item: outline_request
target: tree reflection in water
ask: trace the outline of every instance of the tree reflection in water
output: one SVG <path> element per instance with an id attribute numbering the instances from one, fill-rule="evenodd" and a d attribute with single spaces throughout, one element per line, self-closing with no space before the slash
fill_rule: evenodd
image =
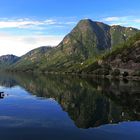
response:
<path id="1" fill-rule="evenodd" d="M 0 75 L 0 83 L 2 86 L 11 87 L 17 85 L 19 85 L 34 95 L 45 98 L 52 98 L 56 100 L 61 106 L 63 110 L 67 112 L 72 120 L 73 120 L 77 127 L 81 128 L 85 128 L 96 127 L 105 124 L 113 123 L 117 123 L 122 121 L 135 120 L 140 120 L 140 82 L 132 81 L 126 81 L 103 79 L 92 78 L 86 77 L 82 78 L 77 76 L 47 75 L 39 75 L 25 74 L 27 75 L 21 74 L 12 74 L 12 76 L 9 74 L 4 74 Z"/>

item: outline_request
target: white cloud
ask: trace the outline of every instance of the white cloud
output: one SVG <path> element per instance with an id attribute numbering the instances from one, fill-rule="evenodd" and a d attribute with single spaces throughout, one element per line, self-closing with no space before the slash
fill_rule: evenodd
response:
<path id="1" fill-rule="evenodd" d="M 140 23 L 140 19 L 135 19 L 134 22 L 139 23 Z"/>
<path id="2" fill-rule="evenodd" d="M 0 20 L 0 28 L 29 28 L 33 26 L 48 25 L 58 24 L 57 23 L 55 20 L 49 20 L 41 21 L 37 20 L 25 19 L 17 19 L 15 20 L 3 20 L 5 21 Z"/>
<path id="3" fill-rule="evenodd" d="M 117 17 L 109 17 L 102 19 L 105 21 L 109 21 L 109 22 L 113 21 L 117 21 L 121 18 Z"/>
<path id="4" fill-rule="evenodd" d="M 44 24 L 51 25 L 57 24 L 57 21 L 56 20 L 48 19 L 49 20 L 45 20 L 44 23 Z"/>
<path id="5" fill-rule="evenodd" d="M 106 24 L 115 25 L 129 26 L 133 27 L 138 28 L 140 29 L 140 23 L 139 25 L 140 21 L 140 18 L 139 17 L 129 16 L 124 16 L 118 17 L 112 16 L 114 17 L 107 17 L 102 19 L 102 21 L 108 23 Z"/>
<path id="6" fill-rule="evenodd" d="M 77 22 L 73 21 L 72 21 L 64 23 L 67 25 L 69 25 L 77 24 Z"/>
<path id="7" fill-rule="evenodd" d="M 25 28 L 23 29 L 28 28 L 26 29 L 34 27 L 37 29 L 44 28 L 41 26 L 49 26 L 54 25 L 58 26 L 66 24 L 66 25 L 75 24 L 76 22 L 70 20 L 62 22 L 58 21 L 55 19 L 51 19 L 39 20 L 35 20 L 26 18 L 20 19 L 10 19 L 10 20 L 6 18 L 2 18 L 4 19 L 0 19 L 0 29 L 7 28 Z"/>
<path id="8" fill-rule="evenodd" d="M 50 45 L 53 46 L 57 46 L 66 34 L 64 33 L 65 31 L 65 27 L 67 27 L 76 24 L 76 23 L 73 19 L 69 18 L 61 20 L 57 18 L 55 19 L 44 19 L 38 20 L 40 19 L 22 18 L 10 18 L 12 19 L 4 18 L 0 18 L 0 55 L 10 54 L 14 54 L 20 56 L 33 49 L 37 47 Z M 62 35 L 56 35 L 54 34 L 58 34 L 60 30 L 60 28 L 62 29 L 60 33 Z M 57 30 L 58 28 L 58 32 Z"/>
<path id="9" fill-rule="evenodd" d="M 55 46 L 59 44 L 63 38 L 63 36 L 56 36 L 52 35 L 52 36 L 41 35 L 25 36 L 15 36 L 4 34 L 1 33 L 0 36 L 0 55 L 8 54 L 12 54 L 20 56 L 33 49 L 37 47 L 51 45 L 51 46 Z"/>

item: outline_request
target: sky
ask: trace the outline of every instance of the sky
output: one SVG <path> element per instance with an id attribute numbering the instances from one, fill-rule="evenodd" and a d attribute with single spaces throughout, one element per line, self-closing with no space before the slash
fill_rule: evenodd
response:
<path id="1" fill-rule="evenodd" d="M 1 0 L 0 5 L 0 55 L 12 54 L 20 56 L 35 48 L 42 46 L 56 46 L 61 42 L 65 35 L 69 33 L 78 22 L 82 19 L 91 19 L 94 21 L 98 21 L 103 22 L 110 25 L 120 25 L 128 27 L 130 26 L 140 29 L 140 0 L 132 0 L 134 1 L 128 0 Z"/>

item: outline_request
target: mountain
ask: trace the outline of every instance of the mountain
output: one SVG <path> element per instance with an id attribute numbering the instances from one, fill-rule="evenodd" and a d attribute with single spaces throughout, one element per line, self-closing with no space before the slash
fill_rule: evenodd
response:
<path id="1" fill-rule="evenodd" d="M 125 41 L 130 37 L 134 35 L 138 30 L 134 28 L 129 27 L 129 28 L 118 26 L 110 26 L 101 22 L 95 22 L 89 19 L 85 20 L 81 20 L 77 25 L 64 39 L 58 46 L 59 47 L 64 51 L 67 55 L 76 53 L 77 54 L 81 54 L 85 59 L 91 57 L 93 57 L 93 54 L 98 54 L 101 50 L 105 50 L 112 47 L 117 45 Z"/>
<path id="2" fill-rule="evenodd" d="M 44 58 L 47 53 L 48 52 L 53 48 L 48 46 L 47 46 L 44 46 L 37 48 L 33 50 L 32 50 L 24 55 L 15 63 L 13 64 L 11 68 L 15 67 L 13 68 L 18 69 L 24 71 L 24 69 L 25 67 L 28 72 L 28 68 L 31 69 L 29 68 L 33 66 L 31 65 L 38 65 L 36 64 L 40 63 L 41 58 L 42 58 L 43 56 Z"/>
<path id="3" fill-rule="evenodd" d="M 93 63 L 89 65 L 81 71 L 83 72 L 90 73 L 98 75 L 107 75 L 111 74 L 115 76 L 118 76 L 122 74 L 124 76 L 140 76 L 140 33 L 137 33 L 137 34 L 130 38 L 129 39 L 129 40 L 115 48 L 104 54 L 97 60 Z"/>
<path id="4" fill-rule="evenodd" d="M 81 20 L 76 26 L 63 40 L 57 47 L 52 50 L 52 52 L 45 57 L 42 64 L 40 65 L 39 66 L 41 71 L 45 71 L 52 72 L 50 71 L 61 72 L 74 72 L 79 71 L 79 70 L 87 60 L 89 64 L 93 61 L 103 53 L 107 50 L 109 50 L 124 42 L 130 37 L 136 34 L 139 30 L 129 27 L 127 28 L 119 26 L 110 26 L 100 22 L 95 22 L 91 20 L 87 19 L 89 20 Z"/>
<path id="5" fill-rule="evenodd" d="M 4 56 L 0 56 L 0 69 L 2 69 L 9 66 L 10 65 L 11 65 L 17 62 L 17 61 L 21 58 L 14 55 L 2 55 Z"/>
<path id="6" fill-rule="evenodd" d="M 117 47 L 117 46 L 126 41 L 132 36 L 136 34 L 140 30 L 130 27 L 114 26 L 110 26 L 101 22 L 96 22 L 89 19 L 85 19 L 87 20 L 81 20 L 71 32 L 67 35 L 66 36 L 59 45 L 53 48 L 48 50 L 42 55 L 41 55 L 37 53 L 30 54 L 30 52 L 23 56 L 17 63 L 13 65 L 12 69 L 16 70 L 31 71 L 38 70 L 36 71 L 49 72 L 78 72 L 82 69 L 88 65 L 92 64 L 98 57 L 107 51 Z"/>
<path id="7" fill-rule="evenodd" d="M 77 54 L 81 54 L 85 59 L 91 56 L 99 50 L 103 50 L 111 47 L 111 45 L 110 41 L 111 37 L 109 33 L 110 28 L 111 27 L 103 23 L 98 22 L 94 22 L 90 20 L 81 20 L 77 25 L 64 39 L 58 46 L 59 47 L 67 54 L 73 54 L 73 53 Z"/>

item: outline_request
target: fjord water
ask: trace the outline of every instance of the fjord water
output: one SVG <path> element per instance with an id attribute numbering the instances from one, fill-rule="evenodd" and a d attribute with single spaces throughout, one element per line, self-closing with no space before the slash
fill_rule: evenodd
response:
<path id="1" fill-rule="evenodd" d="M 124 81 L 116 80 L 101 79 L 97 79 L 90 77 L 84 77 L 84 78 L 76 76 L 44 75 L 16 74 L 0 73 L 0 92 L 5 92 L 0 95 L 0 139 L 5 140 L 52 140 L 60 139 L 61 140 L 104 140 L 133 140 L 131 139 L 139 140 L 140 138 L 140 82 L 123 80 Z"/>

